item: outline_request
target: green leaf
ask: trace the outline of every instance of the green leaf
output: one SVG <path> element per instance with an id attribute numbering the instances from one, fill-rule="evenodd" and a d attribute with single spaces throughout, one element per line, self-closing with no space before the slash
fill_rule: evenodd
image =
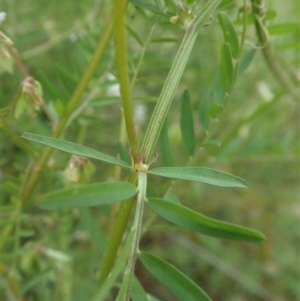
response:
<path id="1" fill-rule="evenodd" d="M 234 27 L 232 23 L 225 13 L 223 12 L 222 12 L 218 14 L 219 21 L 222 28 L 225 42 L 226 43 L 230 46 L 231 52 L 233 58 L 236 59 L 239 57 L 239 51 L 240 53 L 239 46 L 239 41 Z"/>
<path id="2" fill-rule="evenodd" d="M 225 92 L 229 93 L 231 91 L 232 83 L 233 83 L 234 69 L 232 58 L 232 55 L 230 46 L 228 43 L 224 43 L 226 44 L 223 44 L 221 49 L 220 68 L 220 78 L 221 84 Z"/>
<path id="3" fill-rule="evenodd" d="M 175 295 L 182 301 L 212 301 L 202 289 L 194 282 L 183 273 L 174 266 L 167 262 L 149 253 L 141 252 L 140 255 L 140 259 L 142 263 L 145 267 L 154 277 L 171 291 Z"/>
<path id="4" fill-rule="evenodd" d="M 197 232 L 204 235 L 216 237 L 225 239 L 246 241 L 251 242 L 260 242 L 265 239 L 264 235 L 261 233 L 251 229 L 237 225 L 217 220 L 207 217 L 180 204 L 173 203 L 163 199 L 152 198 L 148 200 L 147 204 L 153 211 L 174 224 L 186 229 Z"/>
<path id="5" fill-rule="evenodd" d="M 172 154 L 171 153 L 169 140 L 168 131 L 168 122 L 167 117 L 160 133 L 159 139 L 160 153 L 160 159 L 162 163 L 163 161 L 163 165 L 168 166 L 173 166 Z"/>
<path id="6" fill-rule="evenodd" d="M 39 204 L 40 207 L 44 209 L 58 209 L 62 208 L 83 207 L 97 206 L 117 202 L 126 199 L 135 195 L 136 191 L 136 187 L 132 184 L 125 182 L 105 182 L 101 183 L 97 183 L 86 185 L 80 185 L 73 188 L 69 188 L 53 191 L 43 196 Z"/>
<path id="7" fill-rule="evenodd" d="M 193 113 L 190 96 L 187 89 L 183 93 L 181 101 L 181 109 L 180 120 L 181 134 L 183 142 L 184 145 L 187 151 L 188 155 L 192 156 L 195 150 L 195 133 L 194 128 Z"/>
<path id="8" fill-rule="evenodd" d="M 150 174 L 171 178 L 186 180 L 196 181 L 222 187 L 236 187 L 245 188 L 246 184 L 244 180 L 236 176 L 207 168 L 199 167 L 161 167 L 159 168 L 154 168 L 149 171 Z"/>
<path id="9" fill-rule="evenodd" d="M 239 66 L 238 74 L 240 75 L 248 68 L 250 64 L 253 60 L 257 51 L 257 49 L 251 48 L 251 49 L 247 51 L 243 57 L 241 59 Z"/>
<path id="10" fill-rule="evenodd" d="M 132 167 L 124 161 L 119 159 L 100 152 L 95 150 L 76 143 L 60 139 L 57 139 L 49 137 L 36 134 L 28 133 L 24 133 L 23 136 L 26 139 L 40 143 L 66 152 L 80 156 L 91 158 L 109 163 L 130 169 Z"/>
<path id="11" fill-rule="evenodd" d="M 144 47 L 144 45 L 143 41 L 139 36 L 137 32 L 131 27 L 127 25 L 126 28 L 135 41 L 142 47 Z"/>

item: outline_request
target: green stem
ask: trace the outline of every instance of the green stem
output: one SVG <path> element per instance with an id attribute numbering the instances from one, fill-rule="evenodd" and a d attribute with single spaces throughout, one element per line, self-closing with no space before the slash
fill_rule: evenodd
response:
<path id="1" fill-rule="evenodd" d="M 142 157 L 148 162 L 152 155 L 156 146 L 157 141 L 165 119 L 169 110 L 185 68 L 190 54 L 195 43 L 199 27 L 204 20 L 214 12 L 221 0 L 216 0 L 214 1 L 208 1 L 206 5 L 199 14 L 195 17 L 194 21 L 188 29 L 187 27 L 184 37 L 176 55 L 174 59 L 173 64 L 168 75 L 158 100 L 148 126 L 141 148 Z"/>
<path id="2" fill-rule="evenodd" d="M 94 53 L 82 77 L 70 99 L 67 106 L 65 113 L 59 122 L 57 126 L 52 135 L 55 138 L 59 138 L 64 131 L 67 125 L 69 120 L 76 109 L 82 100 L 82 96 L 102 57 L 111 37 L 114 23 L 114 18 L 111 18 L 109 22 L 105 27 L 105 29 L 97 45 Z M 22 208 L 26 206 L 30 197 L 38 182 L 41 170 L 43 170 L 47 163 L 54 149 L 50 148 L 45 148 L 38 162 L 35 167 L 25 178 L 23 186 L 20 193 L 20 200 L 22 204 Z"/>
<path id="3" fill-rule="evenodd" d="M 154 151 L 155 145 L 160 133 L 161 127 L 170 107 L 174 95 L 187 62 L 190 53 L 196 38 L 198 27 L 201 22 L 206 18 L 211 15 L 214 10 L 219 4 L 221 0 L 217 0 L 213 1 L 209 1 L 200 13 L 196 16 L 194 25 L 186 33 L 183 39 L 168 76 L 150 121 L 142 147 L 142 158 L 148 160 Z M 123 235 L 126 229 L 132 208 L 135 203 L 135 199 L 129 199 L 122 202 L 118 211 L 115 225 L 109 239 L 107 249 L 104 254 L 101 261 L 99 280 L 99 284 L 102 284 L 109 274 L 113 266 L 117 253 L 119 247 L 122 241 Z M 129 183 L 136 183 L 136 174 L 132 173 L 129 177 Z M 184 47 L 187 42 L 189 47 Z M 177 84 L 172 84 L 174 80 Z"/>
<path id="4" fill-rule="evenodd" d="M 144 203 L 146 198 L 147 180 L 147 170 L 148 166 L 144 165 L 145 164 L 140 163 L 140 169 L 138 172 L 138 192 L 136 204 L 135 214 L 133 224 L 131 230 L 133 234 L 133 240 L 130 252 L 128 258 L 126 269 L 125 269 L 123 282 L 121 288 L 119 292 L 119 296 L 116 301 L 123 300 L 128 301 L 130 300 L 132 281 L 134 273 L 137 256 L 139 249 L 139 243 L 141 235 L 142 229 L 143 214 L 144 208 Z"/>
<path id="5" fill-rule="evenodd" d="M 114 12 L 116 20 L 115 25 L 115 41 L 116 59 L 116 63 L 118 71 L 118 75 L 120 87 L 120 92 L 121 96 L 123 113 L 125 121 L 126 129 L 131 150 L 134 162 L 139 162 L 139 150 L 136 133 L 134 125 L 134 120 L 132 112 L 131 95 L 129 80 L 128 75 L 128 55 L 125 23 L 124 18 L 127 2 L 127 0 L 115 0 L 115 8 Z"/>
<path id="6" fill-rule="evenodd" d="M 299 95 L 296 90 L 293 84 L 286 71 L 282 67 L 279 62 L 277 57 L 272 48 L 269 39 L 269 34 L 266 26 L 265 25 L 265 4 L 263 0 L 251 0 L 253 17 L 258 38 L 262 47 L 262 51 L 268 66 L 271 71 L 276 79 L 287 92 L 293 97 L 295 101 L 299 101 Z"/>
<path id="7" fill-rule="evenodd" d="M 135 199 L 133 198 L 122 201 L 117 213 L 116 220 L 115 224 L 111 233 L 109 237 L 108 244 L 107 248 L 101 260 L 100 266 L 99 283 L 101 285 L 109 274 L 114 264 L 118 249 L 122 241 L 123 236 L 127 226 L 131 211 L 135 203 Z M 136 173 L 131 173 L 129 177 L 128 182 L 132 183 L 136 183 Z"/>

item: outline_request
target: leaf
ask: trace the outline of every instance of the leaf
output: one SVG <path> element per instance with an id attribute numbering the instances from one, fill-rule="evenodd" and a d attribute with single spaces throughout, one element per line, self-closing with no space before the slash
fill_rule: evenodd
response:
<path id="1" fill-rule="evenodd" d="M 180 123 L 182 140 L 185 147 L 189 156 L 192 156 L 195 150 L 195 133 L 194 128 L 193 113 L 190 96 L 187 89 L 183 93 L 181 101 Z"/>
<path id="2" fill-rule="evenodd" d="M 217 220 L 207 217 L 180 204 L 173 203 L 163 199 L 152 198 L 148 200 L 147 204 L 153 211 L 172 223 L 181 227 L 204 235 L 233 240 L 239 240 L 251 242 L 260 242 L 265 239 L 263 234 L 254 230 L 244 227 L 230 223 Z"/>
<path id="3" fill-rule="evenodd" d="M 166 166 L 173 166 L 172 154 L 170 150 L 169 138 L 168 133 L 168 122 L 167 117 L 160 133 L 159 140 L 160 152 L 160 156 L 159 156 L 162 163 Z"/>
<path id="4" fill-rule="evenodd" d="M 124 161 L 119 159 L 100 152 L 95 150 L 76 143 L 60 139 L 57 139 L 49 137 L 36 134 L 28 133 L 24 133 L 23 136 L 26 139 L 40 143 L 66 152 L 80 156 L 91 158 L 109 163 L 130 169 L 132 167 Z"/>
<path id="5" fill-rule="evenodd" d="M 143 41 L 139 36 L 137 32 L 131 27 L 127 25 L 126 28 L 135 41 L 142 47 L 144 47 L 144 45 Z"/>
<path id="6" fill-rule="evenodd" d="M 229 93 L 231 91 L 232 83 L 233 83 L 234 69 L 232 58 L 232 55 L 230 46 L 228 43 L 224 43 L 226 44 L 223 44 L 221 49 L 220 68 L 220 80 L 224 91 Z"/>
<path id="7" fill-rule="evenodd" d="M 250 64 L 253 60 L 258 49 L 252 48 L 251 49 L 247 51 L 243 57 L 241 59 L 239 66 L 238 74 L 240 75 L 248 68 Z"/>
<path id="8" fill-rule="evenodd" d="M 222 12 L 218 14 L 219 21 L 222 28 L 225 42 L 226 43 L 230 46 L 231 52 L 233 58 L 236 59 L 239 57 L 239 51 L 240 53 L 239 46 L 239 41 L 234 27 L 232 23 L 225 13 L 223 12 Z"/>
<path id="9" fill-rule="evenodd" d="M 199 167 L 161 167 L 159 168 L 154 168 L 149 171 L 150 174 L 171 178 L 186 180 L 196 181 L 222 187 L 236 187 L 245 188 L 246 184 L 244 180 L 236 176 L 207 168 Z"/>
<path id="10" fill-rule="evenodd" d="M 97 206 L 117 202 L 126 199 L 135 195 L 137 189 L 135 185 L 125 182 L 103 182 L 101 183 L 97 183 L 86 185 L 79 185 L 73 188 L 69 188 L 53 191 L 43 196 L 39 204 L 40 207 L 44 209 L 58 209 L 62 208 L 83 207 Z"/>
<path id="11" fill-rule="evenodd" d="M 154 277 L 171 291 L 175 295 L 182 301 L 212 301 L 202 289 L 194 282 L 183 273 L 174 266 L 167 262 L 149 253 L 141 252 L 140 255 L 140 259 L 142 263 L 145 267 Z"/>

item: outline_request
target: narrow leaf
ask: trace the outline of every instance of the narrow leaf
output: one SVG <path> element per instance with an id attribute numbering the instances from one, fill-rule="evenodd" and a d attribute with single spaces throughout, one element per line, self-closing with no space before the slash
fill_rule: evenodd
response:
<path id="1" fill-rule="evenodd" d="M 24 133 L 23 136 L 26 139 L 40 143 L 53 148 L 61 150 L 65 152 L 98 160 L 130 169 L 132 167 L 124 161 L 119 159 L 92 149 L 76 143 L 60 139 L 57 139 L 49 137 L 36 134 L 28 133 Z"/>
<path id="2" fill-rule="evenodd" d="M 148 200 L 147 204 L 153 211 L 174 224 L 186 229 L 197 232 L 204 235 L 233 240 L 239 240 L 253 242 L 260 242 L 265 239 L 264 235 L 261 233 L 251 229 L 237 225 L 217 220 L 207 217 L 180 204 L 172 203 L 166 200 L 162 199 L 152 198 Z"/>
<path id="3" fill-rule="evenodd" d="M 230 46 L 228 43 L 224 43 L 221 49 L 220 68 L 220 80 L 223 88 L 225 92 L 229 93 L 231 90 L 233 79 L 234 74 L 234 70 L 231 51 Z"/>
<path id="4" fill-rule="evenodd" d="M 192 156 L 195 150 L 195 133 L 194 128 L 193 113 L 190 96 L 187 90 L 186 89 L 183 93 L 181 102 L 181 106 L 180 123 L 182 140 L 187 151 L 188 155 Z"/>
<path id="5" fill-rule="evenodd" d="M 255 48 L 251 48 L 251 49 L 247 51 L 241 59 L 239 66 L 238 75 L 241 75 L 249 66 L 253 60 L 257 51 Z"/>
<path id="6" fill-rule="evenodd" d="M 125 182 L 104 182 L 102 183 L 97 183 L 86 185 L 80 185 L 73 188 L 68 188 L 54 191 L 47 194 L 43 196 L 39 204 L 40 207 L 44 209 L 58 209 L 62 208 L 83 207 L 97 206 L 117 202 L 133 196 L 136 192 L 136 187 L 132 184 Z"/>
<path id="7" fill-rule="evenodd" d="M 171 153 L 169 140 L 168 131 L 168 122 L 166 118 L 159 137 L 160 155 L 160 161 L 166 166 L 173 166 L 172 154 Z"/>
<path id="8" fill-rule="evenodd" d="M 239 42 L 238 37 L 236 33 L 235 29 L 232 23 L 225 13 L 223 12 L 219 14 L 218 15 L 218 16 L 223 32 L 225 43 L 228 43 L 230 46 L 232 57 L 236 59 L 239 57 Z"/>
<path id="9" fill-rule="evenodd" d="M 167 262 L 149 253 L 141 252 L 140 257 L 141 262 L 145 267 L 154 277 L 171 291 L 175 295 L 182 301 L 212 301 L 204 291 L 194 282 L 183 273 L 174 266 Z"/>
<path id="10" fill-rule="evenodd" d="M 207 168 L 199 167 L 161 167 L 159 168 L 154 168 L 149 171 L 150 174 L 171 178 L 186 180 L 196 181 L 222 187 L 235 187 L 246 188 L 246 182 L 242 179 L 236 176 Z"/>

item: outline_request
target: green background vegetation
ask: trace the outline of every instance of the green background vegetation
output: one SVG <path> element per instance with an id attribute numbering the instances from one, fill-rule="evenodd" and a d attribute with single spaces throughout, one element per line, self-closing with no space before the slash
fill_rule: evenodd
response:
<path id="1" fill-rule="evenodd" d="M 299 269 L 300 234 L 299 229 L 300 210 L 299 159 L 300 146 L 299 127 L 299 103 L 279 83 L 268 67 L 259 48 L 247 70 L 239 75 L 230 99 L 216 118 L 211 118 L 212 93 L 219 62 L 222 35 L 216 16 L 201 30 L 171 109 L 164 131 L 156 149 L 160 156 L 155 165 L 201 165 L 229 172 L 246 179 L 249 189 L 223 189 L 191 182 L 179 181 L 170 185 L 170 179 L 150 179 L 149 195 L 163 195 L 167 189 L 185 204 L 206 215 L 257 229 L 266 234 L 267 240 L 258 246 L 201 236 L 186 235 L 173 229 L 160 232 L 161 219 L 142 238 L 141 249 L 153 251 L 181 268 L 215 300 L 245 301 L 250 300 L 300 300 Z M 95 274 L 99 264 L 99 256 L 106 246 L 106 234 L 109 226 L 109 206 L 78 210 L 44 211 L 34 206 L 13 220 L 10 214 L 18 201 L 18 193 L 29 159 L 28 150 L 14 139 L 14 133 L 20 136 L 24 131 L 47 135 L 52 131 L 49 115 L 55 120 L 59 118 L 89 60 L 109 15 L 110 1 L 34 1 L 0 0 L 0 11 L 7 12 L 7 19 L 0 25 L 0 29 L 11 39 L 30 75 L 40 82 L 48 112 L 41 110 L 35 114 L 26 111 L 16 120 L 5 121 L 1 115 L 0 142 L 0 177 L 1 233 L 6 223 L 19 219 L 20 227 L 15 229 L 1 250 L 0 273 L 0 300 L 13 300 L 22 295 L 25 300 L 64 300 L 61 296 L 71 296 L 71 301 L 84 300 L 96 288 Z M 142 51 L 146 51 L 133 91 L 134 113 L 140 142 L 182 36 L 182 29 L 168 22 L 169 17 L 177 13 L 172 1 L 150 1 L 154 8 L 164 8 L 160 15 L 141 6 L 133 6 L 140 1 L 132 1 L 128 8 L 129 70 L 131 77 Z M 120 129 L 121 113 L 119 99 L 115 96 L 116 74 L 113 43 L 111 42 L 100 65 L 83 96 L 85 106 L 68 127 L 63 137 L 115 156 L 120 153 L 123 158 L 129 158 L 129 151 L 120 147 Z M 300 29 L 296 22 L 299 17 L 299 1 L 266 1 L 270 40 L 278 61 L 288 74 L 299 73 Z M 33 198 L 48 191 L 70 185 L 62 173 L 68 166 L 69 154 L 56 151 L 43 172 Z M 0 59 L 0 110 L 8 107 L 15 97 L 26 74 L 16 63 L 12 69 Z M 181 96 L 187 88 L 190 94 L 196 139 L 196 151 L 190 159 L 186 145 L 181 139 L 180 125 Z M 162 300 L 176 300 L 146 272 L 138 262 L 137 274 L 144 287 Z M 95 168 L 90 182 L 114 178 L 115 169 L 107 165 L 92 161 Z M 242 29 L 237 9 L 243 5 L 243 1 L 224 1 L 230 4 L 227 13 L 239 35 Z M 249 17 L 244 54 L 254 49 L 257 39 L 253 24 Z M 157 18 L 163 20 L 156 27 L 149 47 L 144 49 L 145 42 Z M 164 134 L 169 136 L 169 149 L 163 146 L 166 141 Z M 30 144 L 33 148 L 43 150 L 43 146 Z M 205 146 L 198 141 L 209 141 Z M 152 214 L 146 210 L 146 218 Z"/>

